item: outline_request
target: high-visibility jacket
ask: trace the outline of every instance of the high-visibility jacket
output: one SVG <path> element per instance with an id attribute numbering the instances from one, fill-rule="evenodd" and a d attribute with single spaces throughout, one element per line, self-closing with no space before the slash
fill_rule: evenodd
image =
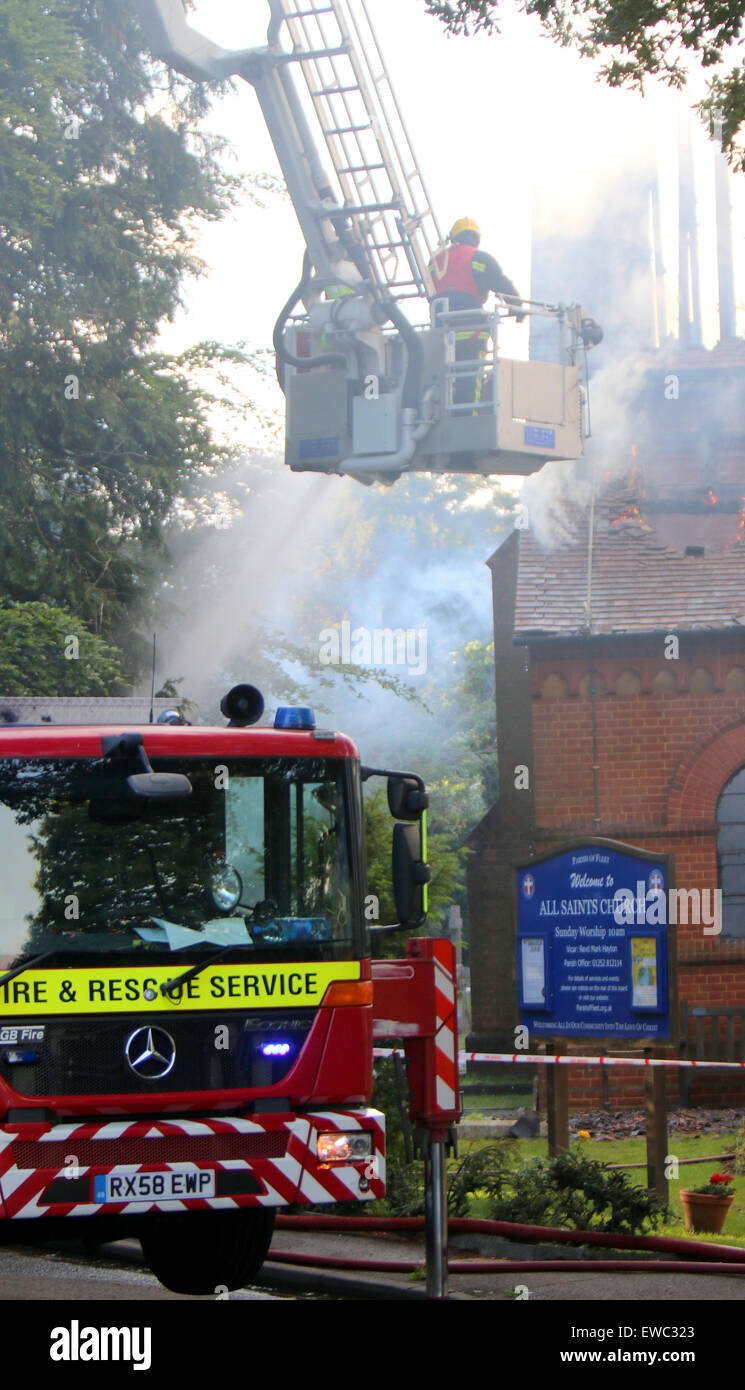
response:
<path id="1" fill-rule="evenodd" d="M 429 268 L 433 279 L 435 297 L 447 297 L 450 310 L 459 310 L 480 308 L 491 293 L 519 298 L 517 289 L 492 256 L 480 249 L 455 241 L 435 257 Z"/>
<path id="2" fill-rule="evenodd" d="M 432 275 L 436 296 L 448 295 L 452 293 L 469 296 L 476 304 L 483 305 L 490 291 L 477 284 L 472 267 L 473 258 L 478 256 L 477 248 L 461 243 L 453 242 L 442 252 L 435 256 L 432 266 Z"/>

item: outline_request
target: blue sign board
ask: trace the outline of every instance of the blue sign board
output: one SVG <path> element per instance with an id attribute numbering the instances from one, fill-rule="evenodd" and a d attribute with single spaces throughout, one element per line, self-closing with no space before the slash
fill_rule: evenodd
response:
<path id="1" fill-rule="evenodd" d="M 336 437 L 322 437 L 301 439 L 299 443 L 299 457 L 302 461 L 335 458 L 340 454 L 340 438 Z"/>
<path id="2" fill-rule="evenodd" d="M 520 1022 L 528 1026 L 531 1036 L 667 1041 L 671 1040 L 668 947 L 668 859 L 612 842 L 598 841 L 569 845 L 517 869 L 517 964 Z"/>
<path id="3" fill-rule="evenodd" d="M 523 425 L 524 445 L 527 447 L 537 447 L 554 449 L 556 446 L 556 432 L 554 428 L 527 425 Z"/>

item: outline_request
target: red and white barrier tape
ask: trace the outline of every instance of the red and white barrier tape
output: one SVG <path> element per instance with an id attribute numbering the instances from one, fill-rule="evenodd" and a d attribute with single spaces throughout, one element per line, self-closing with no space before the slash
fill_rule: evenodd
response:
<path id="1" fill-rule="evenodd" d="M 552 1055 L 517 1053 L 476 1053 L 458 1052 L 459 1063 L 477 1062 L 541 1064 L 550 1065 L 665 1067 L 675 1069 L 690 1068 L 745 1069 L 745 1062 L 728 1062 L 634 1057 L 582 1056 L 572 1054 Z M 377 1058 L 406 1055 L 402 1049 L 389 1049 L 375 1048 L 373 1054 Z"/>

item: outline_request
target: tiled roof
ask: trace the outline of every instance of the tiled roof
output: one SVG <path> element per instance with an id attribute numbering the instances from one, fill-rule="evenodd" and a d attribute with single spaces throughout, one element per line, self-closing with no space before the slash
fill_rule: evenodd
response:
<path id="1" fill-rule="evenodd" d="M 718 630 L 745 626 L 745 536 L 737 515 L 725 518 L 701 516 L 699 531 L 708 541 L 703 554 L 685 554 L 685 543 L 676 548 L 670 542 L 672 517 L 659 518 L 665 541 L 655 528 L 655 514 L 643 515 L 641 497 L 635 489 L 614 487 L 599 495 L 596 502 L 588 624 L 588 553 L 589 509 L 577 510 L 567 519 L 568 535 L 554 547 L 541 545 L 530 529 L 519 533 L 519 559 L 514 630 L 517 639 L 533 634 L 564 636 L 646 632 L 694 628 Z M 680 519 L 691 544 L 691 518 Z M 727 529 L 728 543 L 722 541 L 722 525 Z"/>

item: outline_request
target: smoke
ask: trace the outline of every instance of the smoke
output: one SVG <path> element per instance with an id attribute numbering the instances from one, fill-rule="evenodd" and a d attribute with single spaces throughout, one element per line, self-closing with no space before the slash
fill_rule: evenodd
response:
<path id="1" fill-rule="evenodd" d="M 252 682 L 252 673 L 261 663 L 259 644 L 264 633 L 276 630 L 285 632 L 308 573 L 309 559 L 322 547 L 329 528 L 333 528 L 341 500 L 329 486 L 329 480 L 317 474 L 292 477 L 276 459 L 258 455 L 235 466 L 212 483 L 212 495 L 228 498 L 229 510 L 213 524 L 182 532 L 175 527 L 169 539 L 174 564 L 157 600 L 156 619 L 161 627 L 159 672 L 183 678 L 183 690 L 205 716 L 214 713 L 227 678 Z"/>
<path id="2" fill-rule="evenodd" d="M 320 721 L 352 734 L 367 761 L 412 763 L 427 749 L 441 746 L 451 730 L 441 693 L 454 676 L 453 653 L 472 640 L 491 641 L 490 583 L 485 560 L 508 524 L 499 489 L 457 480 L 442 484 L 420 477 L 404 479 L 393 489 L 364 489 L 350 480 L 291 473 L 280 460 L 264 455 L 248 457 L 213 482 L 210 497 L 220 500 L 224 521 L 171 534 L 173 567 L 156 603 L 159 636 L 158 680 L 182 677 L 181 691 L 195 704 L 194 718 L 219 721 L 219 699 L 231 685 L 243 680 L 260 686 L 269 710 L 289 697 L 321 707 Z M 384 677 L 418 696 L 416 701 L 372 681 L 360 681 L 321 661 L 322 633 L 346 622 L 353 631 L 412 633 L 417 657 L 426 656 L 426 669 L 409 659 L 385 663 Z M 478 505 L 468 506 L 479 485 Z M 209 510 L 210 493 L 200 510 Z"/>
<path id="3" fill-rule="evenodd" d="M 621 481 L 631 468 L 631 446 L 639 434 L 633 409 L 655 339 L 655 283 L 650 239 L 651 197 L 656 178 L 655 124 L 640 98 L 625 94 L 623 100 L 628 124 L 605 127 L 602 147 L 580 144 L 567 151 L 561 165 L 561 183 L 539 184 L 541 197 L 535 197 L 531 297 L 555 303 L 577 303 L 604 328 L 603 343 L 588 351 L 590 437 L 582 460 L 550 463 L 525 483 L 521 496 L 531 527 L 540 544 L 548 548 L 562 545 L 573 534 L 576 517 L 588 506 L 594 473 L 596 482 Z M 531 357 L 558 359 L 550 350 L 544 320 L 532 320 Z M 556 203 L 561 185 L 575 190 L 568 216 Z M 607 91 L 599 104 L 609 102 Z"/>
<path id="4" fill-rule="evenodd" d="M 553 172 L 546 176 L 544 158 L 537 161 L 533 218 L 532 297 L 553 302 L 578 302 L 604 329 L 604 342 L 589 353 L 591 435 L 582 461 L 551 464 L 525 483 L 521 498 L 536 538 L 545 547 L 561 546 L 572 533 L 578 514 L 587 507 L 593 476 L 599 485 L 641 479 L 645 489 L 670 494 L 684 486 L 701 489 L 710 477 L 722 502 L 722 483 L 736 487 L 733 440 L 741 434 L 744 389 L 716 371 L 717 355 L 680 360 L 689 335 L 685 324 L 677 328 L 681 312 L 677 289 L 680 270 L 679 222 L 699 239 L 700 316 L 692 270 L 682 309 L 690 301 L 692 347 L 699 329 L 708 343 L 716 341 L 716 229 L 714 223 L 714 148 L 694 117 L 691 122 L 694 161 L 678 153 L 679 134 L 690 118 L 690 96 L 656 93 L 655 101 L 605 91 L 588 105 L 588 115 L 615 101 L 616 121 L 597 122 L 603 138 L 566 144 L 561 120 L 549 134 L 546 153 L 555 155 Z M 677 543 L 715 538 L 700 518 L 678 529 Z M 531 357 L 549 357 L 545 336 L 536 331 L 531 337 Z M 707 366 L 696 387 L 677 372 Z M 669 336 L 670 325 L 682 334 L 682 344 Z M 731 348 L 723 366 L 733 366 Z"/>

